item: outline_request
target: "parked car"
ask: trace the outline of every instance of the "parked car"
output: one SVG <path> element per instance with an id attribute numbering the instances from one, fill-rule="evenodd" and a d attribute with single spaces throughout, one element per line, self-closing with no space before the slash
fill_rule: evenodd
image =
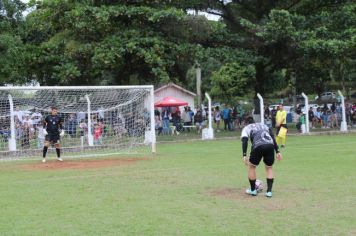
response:
<path id="1" fill-rule="evenodd" d="M 321 94 L 319 99 L 319 97 L 316 98 L 323 102 L 334 101 L 335 101 L 337 97 L 336 93 L 332 92 L 325 92 Z"/>

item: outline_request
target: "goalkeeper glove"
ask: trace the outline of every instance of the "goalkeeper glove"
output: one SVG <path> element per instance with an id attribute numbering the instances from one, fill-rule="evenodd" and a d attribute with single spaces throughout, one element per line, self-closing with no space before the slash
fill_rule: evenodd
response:
<path id="1" fill-rule="evenodd" d="M 65 134 L 64 130 L 62 130 L 60 134 L 60 135 L 62 138 Z"/>
<path id="2" fill-rule="evenodd" d="M 46 129 L 45 130 L 44 128 L 43 133 L 45 136 L 49 134 L 48 133 Z"/>

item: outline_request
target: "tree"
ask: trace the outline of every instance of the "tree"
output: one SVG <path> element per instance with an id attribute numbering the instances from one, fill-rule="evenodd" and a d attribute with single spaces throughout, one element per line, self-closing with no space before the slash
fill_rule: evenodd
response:
<path id="1" fill-rule="evenodd" d="M 236 63 L 227 64 L 221 67 L 219 71 L 213 73 L 212 78 L 212 83 L 211 96 L 218 98 L 223 102 L 230 103 L 236 99 L 234 98 L 240 97 L 244 97 L 251 92 L 251 87 L 254 83 L 255 76 L 256 74 L 255 67 L 251 65 L 249 66 L 243 65 Z"/>
<path id="2" fill-rule="evenodd" d="M 270 86 L 276 84 L 276 74 L 285 75 L 286 81 L 294 71 L 297 75 L 297 83 L 300 90 L 306 89 L 304 81 L 311 75 L 315 83 L 307 85 L 307 89 L 321 91 L 330 77 L 325 69 L 325 65 L 334 64 L 334 60 L 329 56 L 345 52 L 345 44 L 352 46 L 353 37 L 355 30 L 355 3 L 351 1 L 344 1 L 320 0 L 316 1 L 302 0 L 283 0 L 272 1 L 250 0 L 245 1 L 235 0 L 230 1 L 218 0 L 203 0 L 199 1 L 183 1 L 180 6 L 186 9 L 196 9 L 220 16 L 227 28 L 229 38 L 234 37 L 234 40 L 227 40 L 224 46 L 237 49 L 244 49 L 256 58 L 254 64 L 256 71 L 254 91 L 264 94 L 271 91 Z M 210 45 L 214 45 L 214 41 L 210 41 Z M 340 17 L 346 12 L 345 17 Z M 223 41 L 219 41 L 221 46 Z M 231 45 L 231 41 L 236 43 Z"/>
<path id="3" fill-rule="evenodd" d="M 74 85 L 87 84 L 158 84 L 173 80 L 184 81 L 188 64 L 193 63 L 196 45 L 189 42 L 191 35 L 187 26 L 190 20 L 181 10 L 147 1 L 128 1 L 124 3 L 118 3 L 114 1 L 47 1 L 36 3 L 36 9 L 27 17 L 26 26 L 26 35 L 24 39 L 31 47 L 33 56 L 28 65 L 36 78 L 41 84 L 70 84 Z"/>
<path id="4" fill-rule="evenodd" d="M 4 0 L 0 0 L 0 66 L 0 84 L 22 82 L 24 78 L 25 74 L 25 65 L 24 61 L 25 55 L 25 51 L 24 46 L 20 37 L 20 32 L 19 28 L 23 21 L 22 13 L 25 9 L 25 5 L 20 1 Z"/>

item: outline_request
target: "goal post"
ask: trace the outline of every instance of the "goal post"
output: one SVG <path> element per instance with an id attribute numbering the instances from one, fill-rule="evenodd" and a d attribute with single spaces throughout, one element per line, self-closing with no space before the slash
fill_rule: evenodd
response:
<path id="1" fill-rule="evenodd" d="M 96 156 L 121 153 L 135 153 L 156 152 L 156 144 L 154 110 L 154 88 L 151 84 L 146 86 L 69 86 L 13 87 L 0 87 L 0 159 L 40 156 L 44 141 L 43 128 L 43 121 L 50 112 L 52 106 L 58 107 L 58 115 L 62 117 L 65 134 L 60 141 L 64 156 Z"/>

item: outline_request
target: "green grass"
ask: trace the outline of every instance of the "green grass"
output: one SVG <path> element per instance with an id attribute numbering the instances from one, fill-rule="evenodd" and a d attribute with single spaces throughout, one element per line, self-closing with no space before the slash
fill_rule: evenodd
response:
<path id="1" fill-rule="evenodd" d="M 25 164 L 43 165 L 38 161 L 24 161 L 0 162 L 0 235 L 272 235 L 356 235 L 356 201 L 356 160 L 355 155 L 356 135 L 338 135 L 334 136 L 302 136 L 288 137 L 287 148 L 283 150 L 284 159 L 275 165 L 275 181 L 273 199 L 267 199 L 261 194 L 256 197 L 248 197 L 243 192 L 248 185 L 246 169 L 241 160 L 241 145 L 239 140 L 200 141 L 164 144 L 157 145 L 158 154 L 148 160 L 139 161 L 132 165 L 80 170 L 76 169 L 48 170 L 34 170 L 23 168 Z M 258 170 L 258 178 L 265 182 L 263 165 Z M 86 158 L 66 161 L 87 162 Z"/>

